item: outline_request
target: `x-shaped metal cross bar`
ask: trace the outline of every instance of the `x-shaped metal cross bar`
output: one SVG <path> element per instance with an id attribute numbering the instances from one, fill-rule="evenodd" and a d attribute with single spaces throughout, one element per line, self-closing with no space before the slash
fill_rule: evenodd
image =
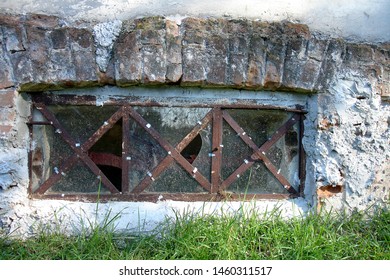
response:
<path id="1" fill-rule="evenodd" d="M 243 173 L 253 165 L 255 161 L 259 160 L 263 161 L 267 168 L 284 187 L 286 190 L 292 194 L 297 194 L 297 192 L 283 175 L 279 173 L 277 169 L 267 157 L 266 152 L 296 123 L 299 121 L 300 117 L 299 115 L 295 114 L 274 133 L 271 138 L 262 145 L 259 148 L 253 141 L 238 124 L 228 113 L 227 111 L 223 111 L 223 118 L 236 132 L 240 137 L 254 152 L 251 156 L 251 160 L 244 161 L 227 179 L 222 182 L 220 190 L 224 190 L 236 180 L 239 178 L 242 173 Z"/>

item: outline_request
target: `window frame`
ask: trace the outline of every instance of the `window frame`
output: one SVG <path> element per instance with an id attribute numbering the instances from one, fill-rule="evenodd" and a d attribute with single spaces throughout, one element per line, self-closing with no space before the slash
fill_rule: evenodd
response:
<path id="1" fill-rule="evenodd" d="M 112 116 L 84 143 L 76 143 L 54 116 L 46 107 L 50 105 L 84 105 L 97 106 L 98 97 L 91 95 L 36 93 L 31 95 L 31 113 L 27 124 L 30 130 L 30 138 L 33 139 L 33 125 L 50 125 L 65 132 L 61 135 L 72 148 L 75 153 L 64 164 L 63 170 L 71 168 L 72 164 L 81 159 L 97 176 L 101 176 L 102 183 L 110 190 L 111 194 L 78 193 L 50 194 L 45 193 L 62 174 L 54 174 L 36 190 L 32 189 L 32 180 L 30 180 L 29 192 L 30 198 L 43 199 L 62 199 L 74 201 L 150 201 L 154 202 L 159 200 L 194 201 L 248 200 L 259 199 L 282 199 L 304 197 L 306 159 L 302 141 L 304 130 L 304 122 L 306 111 L 302 106 L 296 105 L 295 108 L 257 104 L 255 100 L 237 100 L 233 103 L 226 103 L 215 101 L 209 103 L 199 102 L 176 102 L 172 105 L 171 100 L 155 98 L 146 100 L 141 98 L 132 96 L 124 97 L 111 97 L 104 101 L 104 106 L 120 106 L 119 110 Z M 118 121 L 122 118 L 123 135 L 128 135 L 128 125 L 130 118 L 146 129 L 152 136 L 171 156 L 166 158 L 164 163 L 160 164 L 130 192 L 126 191 L 119 192 L 93 162 L 87 153 L 94 143 Z M 221 182 L 221 171 L 222 149 L 218 149 L 222 142 L 222 123 L 224 119 L 247 145 L 253 149 L 252 160 L 262 160 L 278 181 L 288 190 L 289 194 L 276 193 L 270 194 L 237 194 L 225 191 L 228 186 L 238 177 L 249 168 L 253 161 L 245 162 L 225 180 Z M 210 182 L 200 174 L 196 174 L 196 180 L 209 193 L 143 193 L 152 180 L 167 168 L 171 163 L 175 161 L 189 173 L 196 172 L 196 168 L 180 155 L 180 150 L 184 149 L 199 132 L 203 128 L 210 123 L 212 124 L 212 138 L 213 156 L 211 160 L 211 178 Z M 141 107 L 166 107 L 199 108 L 210 108 L 209 112 L 176 147 L 171 146 L 154 128 L 149 126 L 146 120 L 133 109 L 134 106 Z M 276 110 L 290 112 L 294 115 L 278 129 L 268 141 L 258 147 L 225 109 L 243 109 Z M 279 173 L 265 155 L 266 151 L 295 124 L 299 126 L 298 145 L 298 174 L 300 183 L 297 190 Z M 122 188 L 129 185 L 129 179 L 128 172 L 130 165 L 126 157 L 128 153 L 129 139 L 123 136 L 122 171 Z M 33 108 L 38 108 L 49 122 L 34 122 L 32 118 Z M 29 154 L 29 168 L 30 178 L 32 178 L 32 156 L 33 150 L 31 146 Z"/>

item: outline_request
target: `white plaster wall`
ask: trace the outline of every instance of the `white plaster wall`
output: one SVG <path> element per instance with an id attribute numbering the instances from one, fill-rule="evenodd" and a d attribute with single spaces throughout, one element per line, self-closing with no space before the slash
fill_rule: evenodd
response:
<path id="1" fill-rule="evenodd" d="M 0 0 L 0 12 L 25 13 L 33 12 L 38 13 L 53 14 L 73 20 L 83 19 L 104 21 L 116 19 L 124 19 L 156 15 L 160 15 L 179 19 L 186 16 L 241 17 L 266 21 L 274 21 L 289 20 L 307 24 L 311 30 L 317 30 L 334 36 L 355 39 L 359 41 L 390 41 L 390 0 L 239 0 L 196 0 L 69 0 Z"/>

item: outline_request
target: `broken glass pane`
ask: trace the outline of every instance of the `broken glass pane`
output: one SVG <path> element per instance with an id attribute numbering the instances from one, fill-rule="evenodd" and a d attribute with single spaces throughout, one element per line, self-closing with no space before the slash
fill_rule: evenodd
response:
<path id="1" fill-rule="evenodd" d="M 298 190 L 300 182 L 298 173 L 299 167 L 299 131 L 298 124 L 296 124 L 288 130 L 285 135 L 278 140 L 266 153 L 266 155 L 271 162 L 277 169 L 279 174 L 283 175 L 296 190 Z"/>
<path id="2" fill-rule="evenodd" d="M 97 176 L 85 165 L 79 161 L 70 170 L 64 173 L 61 172 L 61 179 L 50 188 L 47 193 L 96 193 L 106 194 L 110 193 L 106 188 L 101 181 L 101 179 Z"/>
<path id="3" fill-rule="evenodd" d="M 32 170 L 32 190 L 36 191 L 40 185 L 46 181 L 54 171 L 59 169 L 65 161 L 67 159 L 74 153 L 67 143 L 62 139 L 61 134 L 50 125 L 34 125 L 33 130 L 32 164 L 31 162 Z M 44 118 L 39 121 L 46 121 Z"/>
<path id="4" fill-rule="evenodd" d="M 153 137 L 143 128 L 131 119 L 130 122 L 129 136 L 130 142 L 130 149 L 128 158 L 130 166 L 129 177 L 130 187 L 130 191 L 142 181 L 145 177 L 149 175 L 152 171 L 167 155 L 167 153 Z"/>
<path id="5" fill-rule="evenodd" d="M 192 158 L 194 158 L 194 160 L 189 162 L 193 165 L 193 166 L 197 168 L 200 173 L 210 182 L 211 180 L 211 161 L 210 152 L 212 149 L 212 125 L 208 124 L 206 128 L 200 131 L 197 138 L 201 140 L 197 142 L 197 145 L 200 145 L 198 154 L 192 154 Z"/>
<path id="6" fill-rule="evenodd" d="M 135 107 L 136 111 L 153 127 L 159 132 L 162 137 L 175 147 L 205 116 L 210 110 L 209 108 L 190 108 L 168 107 Z"/>
<path id="7" fill-rule="evenodd" d="M 232 127 L 228 123 L 224 121 L 223 124 L 223 136 L 222 140 L 223 145 L 222 154 L 222 170 L 221 174 L 223 180 L 227 179 L 237 168 L 243 164 L 245 160 L 249 160 L 251 155 L 253 154 L 253 150 L 246 144 Z"/>
<path id="8" fill-rule="evenodd" d="M 226 111 L 252 140 L 256 145 L 259 148 L 267 141 L 271 138 L 274 133 L 278 129 L 291 117 L 290 113 L 271 110 L 243 110 L 234 109 Z M 241 175 L 227 190 L 236 192 L 261 193 L 282 193 L 286 192 L 279 182 L 268 169 L 264 166 L 263 162 L 259 161 Z M 224 180 L 241 165 L 246 162 L 251 160 L 251 156 L 255 151 L 245 143 L 229 125 L 224 122 L 223 137 L 224 150 L 223 155 L 223 163 L 222 176 Z M 279 168 L 287 155 L 285 151 L 286 148 L 284 142 L 277 146 L 272 146 L 267 155 L 272 159 L 274 164 Z M 293 135 L 287 139 L 292 141 Z"/>
<path id="9" fill-rule="evenodd" d="M 73 140 L 77 143 L 83 144 L 87 140 L 92 136 L 94 132 L 106 122 L 120 107 L 114 106 L 104 106 L 100 107 L 94 106 L 69 106 L 51 105 L 53 106 L 48 106 L 49 110 L 54 113 L 55 116 L 67 132 L 72 136 Z"/>

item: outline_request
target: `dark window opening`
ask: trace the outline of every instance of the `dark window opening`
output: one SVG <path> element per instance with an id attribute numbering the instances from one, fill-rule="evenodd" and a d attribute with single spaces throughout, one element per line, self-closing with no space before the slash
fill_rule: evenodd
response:
<path id="1" fill-rule="evenodd" d="M 181 153 L 181 154 L 188 162 L 192 164 L 198 156 L 202 146 L 202 139 L 200 135 L 198 135 L 187 145 L 189 146 L 185 147 Z"/>
<path id="2" fill-rule="evenodd" d="M 71 96 L 57 96 L 53 98 L 47 95 L 34 95 L 32 115 L 29 122 L 33 141 L 30 155 L 31 195 L 38 197 L 64 197 L 70 199 L 84 196 L 93 199 L 93 195 L 122 200 L 154 200 L 161 198 L 183 200 L 206 200 L 268 198 L 283 198 L 300 196 L 303 192 L 305 176 L 305 162 L 302 144 L 304 111 L 299 108 L 280 110 L 263 106 L 222 106 L 224 105 L 182 107 L 163 106 L 155 102 L 143 106 L 136 102 L 113 102 L 107 106 L 100 107 L 91 105 L 88 99 L 78 98 L 76 104 Z"/>

